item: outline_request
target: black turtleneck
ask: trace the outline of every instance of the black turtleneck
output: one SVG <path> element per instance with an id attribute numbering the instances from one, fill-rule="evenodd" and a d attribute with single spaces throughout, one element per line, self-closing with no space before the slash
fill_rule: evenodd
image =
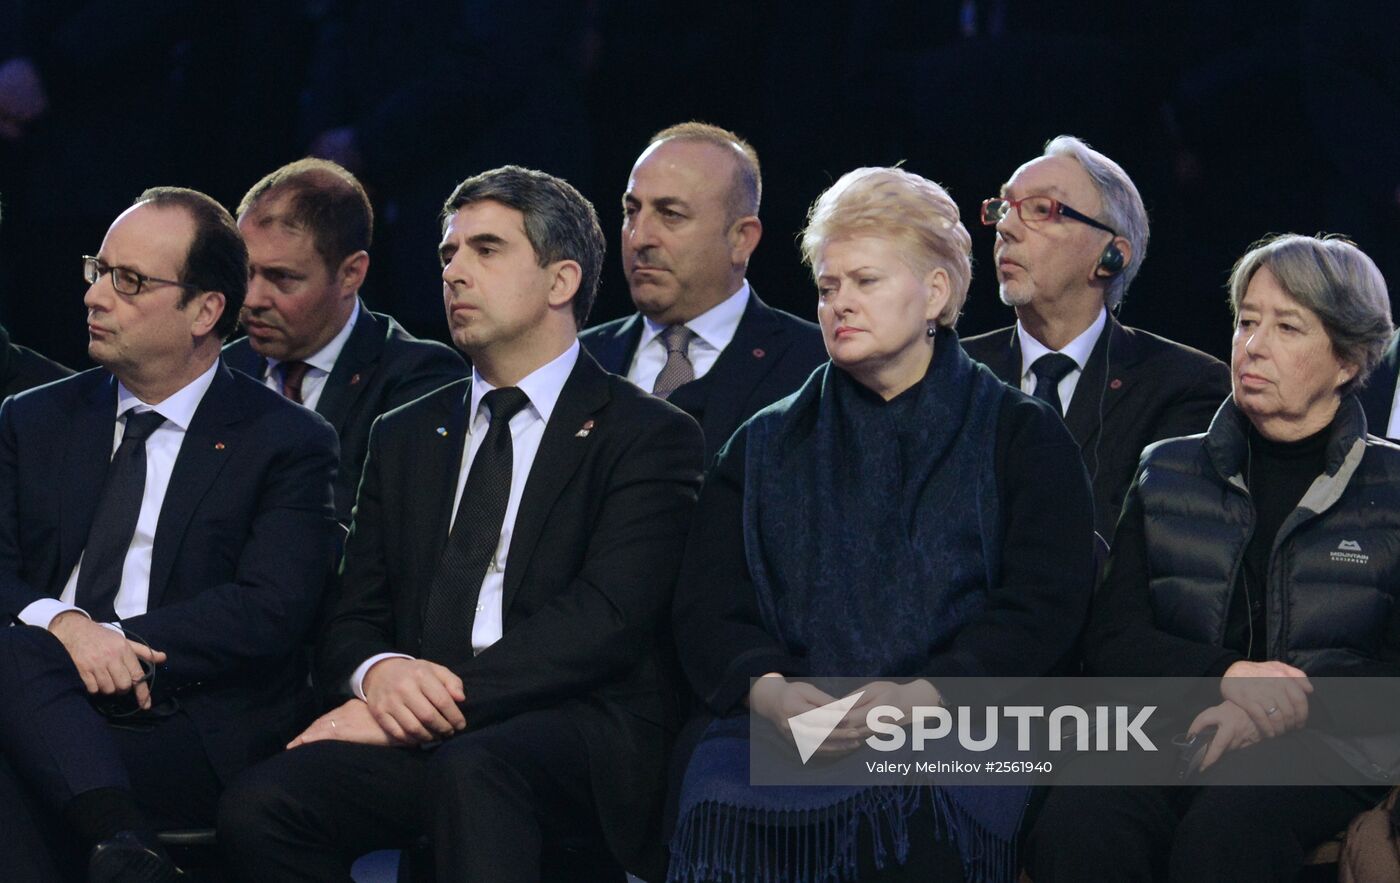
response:
<path id="1" fill-rule="evenodd" d="M 1223 645 L 1251 661 L 1268 660 L 1265 595 L 1270 558 L 1278 532 L 1315 479 L 1324 471 L 1327 445 L 1332 429 L 1330 424 L 1319 432 L 1297 441 L 1281 442 L 1268 440 L 1251 425 L 1249 432 L 1249 452 L 1244 472 L 1255 514 L 1255 524 L 1231 599 Z"/>

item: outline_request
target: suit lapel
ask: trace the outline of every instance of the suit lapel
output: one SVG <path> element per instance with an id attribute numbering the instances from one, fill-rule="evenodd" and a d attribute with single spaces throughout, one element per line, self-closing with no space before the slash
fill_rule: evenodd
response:
<path id="1" fill-rule="evenodd" d="M 1015 325 L 1003 332 L 1004 338 L 991 340 L 990 353 L 982 363 L 1004 382 L 1019 389 L 1022 370 L 1021 361 L 1021 351 Z"/>
<path id="2" fill-rule="evenodd" d="M 760 385 L 764 376 L 781 360 L 782 353 L 791 343 L 785 339 L 784 328 L 772 318 L 772 310 L 752 293 L 733 338 L 720 354 L 706 377 L 710 387 L 704 406 L 704 431 L 707 439 L 716 437 L 722 428 L 737 426 L 752 394 Z M 719 439 L 715 445 L 722 444 L 728 439 Z"/>
<path id="3" fill-rule="evenodd" d="M 224 361 L 230 368 L 247 374 L 260 382 L 265 382 L 267 376 L 268 364 L 267 359 L 259 355 L 251 347 L 249 339 L 245 337 L 227 346 L 223 352 Z"/>
<path id="4" fill-rule="evenodd" d="M 339 435 L 343 432 L 353 404 L 368 386 L 365 375 L 379 359 L 384 343 L 384 336 L 375 317 L 362 304 L 359 316 L 322 389 L 316 409 L 336 430 Z"/>
<path id="5" fill-rule="evenodd" d="M 594 336 L 586 348 L 604 370 L 617 375 L 626 376 L 638 346 L 643 326 L 643 319 L 640 313 L 634 313 L 617 327 L 613 333 L 605 336 Z"/>
<path id="6" fill-rule="evenodd" d="M 565 384 L 544 432 L 525 485 L 507 558 L 502 607 L 503 618 L 518 591 L 529 561 L 538 542 L 548 515 L 559 495 L 575 473 L 593 442 L 592 427 L 584 427 L 610 399 L 606 374 L 588 353 L 580 351 L 578 361 Z"/>
<path id="7" fill-rule="evenodd" d="M 228 368 L 220 364 L 190 423 L 172 471 L 158 518 L 152 555 L 148 609 L 154 609 L 160 605 L 182 540 L 195 511 L 229 458 L 235 455 L 240 445 L 257 443 L 234 427 L 244 419 L 244 406 Z"/>
<path id="8" fill-rule="evenodd" d="M 1109 414 L 1129 393 L 1139 378 L 1134 370 L 1138 357 L 1138 349 L 1135 341 L 1110 314 L 1075 388 L 1074 394 L 1065 417 L 1066 425 L 1081 448 L 1086 447 Z"/>
<path id="9" fill-rule="evenodd" d="M 64 459 L 59 558 L 60 565 L 59 580 L 66 580 L 86 544 L 112 455 L 116 413 L 116 381 L 111 375 L 103 373 L 96 376 L 91 388 L 82 393 L 82 405 L 74 416 Z M 55 594 L 63 588 L 61 581 L 56 587 Z"/>
<path id="10" fill-rule="evenodd" d="M 423 437 L 412 469 L 421 479 L 424 490 L 422 512 L 424 521 L 418 534 L 421 553 L 409 559 L 418 561 L 421 569 L 419 584 L 424 587 L 423 599 L 426 603 L 427 591 L 447 541 L 463 455 L 466 447 L 469 418 L 468 412 L 471 396 L 471 379 L 450 388 L 462 393 L 450 396 L 446 410 L 437 413 L 421 427 Z"/>

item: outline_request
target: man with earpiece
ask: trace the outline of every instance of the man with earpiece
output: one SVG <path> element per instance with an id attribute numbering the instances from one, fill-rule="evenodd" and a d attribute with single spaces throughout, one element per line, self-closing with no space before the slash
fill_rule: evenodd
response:
<path id="1" fill-rule="evenodd" d="M 1002 301 L 1016 310 L 1016 325 L 963 340 L 964 349 L 1005 381 L 1056 406 L 1079 446 L 1093 485 L 1096 530 L 1110 543 L 1122 503 L 1144 447 L 1154 441 L 1204 431 L 1231 387 L 1227 366 L 1209 355 L 1149 333 L 1121 325 L 1112 315 L 1144 260 L 1150 231 L 1146 211 L 1135 185 L 1118 164 L 1071 135 L 1049 140 L 1042 156 L 1022 165 L 1002 187 L 1000 195 L 982 203 L 982 223 L 996 228 L 995 267 Z"/>

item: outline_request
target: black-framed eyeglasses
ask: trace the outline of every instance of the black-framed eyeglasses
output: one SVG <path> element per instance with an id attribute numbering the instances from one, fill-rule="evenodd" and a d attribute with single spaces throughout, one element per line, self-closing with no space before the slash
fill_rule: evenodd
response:
<path id="1" fill-rule="evenodd" d="M 1014 207 L 1023 223 L 1031 226 L 1055 220 L 1061 216 L 1067 217 L 1117 236 L 1116 230 L 1048 196 L 1032 195 L 1017 200 L 998 197 L 984 200 L 981 206 L 981 221 L 983 225 L 990 226 L 998 224 Z"/>
<path id="2" fill-rule="evenodd" d="M 147 284 L 154 283 L 177 286 L 195 292 L 195 286 L 178 281 L 149 276 L 128 268 L 110 266 L 93 256 L 83 256 L 83 277 L 89 285 L 95 284 L 104 275 L 110 274 L 114 289 L 119 293 L 130 296 L 138 295 Z"/>

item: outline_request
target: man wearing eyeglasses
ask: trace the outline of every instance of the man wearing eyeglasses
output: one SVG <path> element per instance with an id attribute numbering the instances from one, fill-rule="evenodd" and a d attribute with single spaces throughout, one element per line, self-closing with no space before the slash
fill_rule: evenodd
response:
<path id="1" fill-rule="evenodd" d="M 7 881 L 72 879 L 85 864 L 90 881 L 170 880 L 178 873 L 153 839 L 154 829 L 211 826 L 222 785 L 248 764 L 275 751 L 310 709 L 302 647 L 338 546 L 331 491 L 337 453 L 335 433 L 322 419 L 220 363 L 221 342 L 232 330 L 247 284 L 247 251 L 230 214 L 208 196 L 178 187 L 149 189 L 113 223 L 97 254 L 82 260 L 90 355 L 101 367 L 8 399 L 0 408 L 0 615 L 9 626 L 0 626 L 0 866 Z"/>
<path id="2" fill-rule="evenodd" d="M 982 204 L 982 224 L 996 227 L 995 263 L 1002 301 L 1016 310 L 1016 325 L 963 340 L 964 349 L 1006 381 L 1046 401 L 1061 412 L 1080 449 L 1093 485 L 1096 530 L 1110 542 L 1122 502 L 1143 448 L 1154 441 L 1203 431 L 1230 390 L 1228 368 L 1211 356 L 1144 331 L 1123 326 L 1112 316 L 1145 258 L 1149 233 L 1146 211 L 1134 183 L 1117 163 L 1070 135 L 1049 141 L 1042 156 L 1021 166 L 996 196 Z"/>

